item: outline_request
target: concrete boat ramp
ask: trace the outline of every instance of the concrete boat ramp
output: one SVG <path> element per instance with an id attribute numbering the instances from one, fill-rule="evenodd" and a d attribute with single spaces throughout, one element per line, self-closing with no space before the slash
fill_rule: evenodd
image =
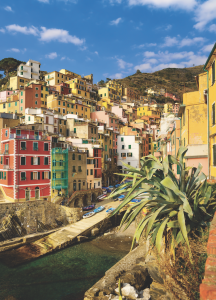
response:
<path id="1" fill-rule="evenodd" d="M 112 207 L 116 208 L 121 203 L 118 201 L 114 202 L 107 203 L 105 210 L 89 218 L 81 220 L 75 223 L 66 226 L 38 240 L 28 244 L 16 249 L 10 250 L 0 254 L 0 260 L 6 264 L 12 267 L 19 265 L 23 263 L 28 262 L 34 259 L 65 247 L 85 240 L 90 236 L 95 236 L 103 232 L 112 227 L 119 225 L 121 219 L 121 215 L 116 215 L 110 218 L 106 211 L 108 208 Z"/>

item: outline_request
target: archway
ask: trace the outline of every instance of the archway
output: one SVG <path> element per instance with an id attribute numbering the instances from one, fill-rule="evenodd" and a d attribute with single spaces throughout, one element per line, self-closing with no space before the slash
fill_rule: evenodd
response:
<path id="1" fill-rule="evenodd" d="M 76 197 L 78 198 L 75 198 L 74 203 L 74 207 L 82 207 L 81 203 L 80 198 Z"/>
<path id="2" fill-rule="evenodd" d="M 35 200 L 39 200 L 40 198 L 40 192 L 39 187 L 36 187 L 35 190 Z"/>
<path id="3" fill-rule="evenodd" d="M 30 199 L 30 192 L 29 188 L 26 188 L 25 193 L 25 197 L 26 201 L 29 201 Z"/>
<path id="4" fill-rule="evenodd" d="M 97 198 L 96 194 L 94 193 L 92 193 L 92 202 L 96 202 Z"/>

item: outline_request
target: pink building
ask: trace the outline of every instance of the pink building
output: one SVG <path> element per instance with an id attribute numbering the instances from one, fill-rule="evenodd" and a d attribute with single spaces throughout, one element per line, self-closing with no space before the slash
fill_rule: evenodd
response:
<path id="1" fill-rule="evenodd" d="M 8 91 L 4 91 L 0 92 L 0 102 L 6 102 L 8 96 L 12 95 L 17 93 L 17 90 L 12 91 L 6 90 Z"/>
<path id="2" fill-rule="evenodd" d="M 171 93 L 167 93 L 167 92 L 163 95 L 167 98 L 170 98 L 176 101 L 180 102 L 180 98 L 176 97 L 177 96 Z"/>
<path id="3" fill-rule="evenodd" d="M 123 109 L 123 108 L 118 105 L 119 106 L 112 106 L 112 111 L 111 109 L 112 113 L 113 113 L 119 117 L 122 121 L 122 122 L 126 123 L 128 122 L 127 117 L 124 117 L 125 113 Z"/>

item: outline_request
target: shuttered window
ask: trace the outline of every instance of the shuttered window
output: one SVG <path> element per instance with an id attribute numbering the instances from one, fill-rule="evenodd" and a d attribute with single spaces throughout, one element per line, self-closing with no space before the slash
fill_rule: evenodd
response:
<path id="1" fill-rule="evenodd" d="M 214 84 L 215 80 L 215 60 L 212 65 L 212 86 Z"/>
<path id="2" fill-rule="evenodd" d="M 215 125 L 215 103 L 213 103 L 212 106 L 212 125 Z"/>
<path id="3" fill-rule="evenodd" d="M 216 166 L 216 145 L 213 145 L 213 165 Z"/>

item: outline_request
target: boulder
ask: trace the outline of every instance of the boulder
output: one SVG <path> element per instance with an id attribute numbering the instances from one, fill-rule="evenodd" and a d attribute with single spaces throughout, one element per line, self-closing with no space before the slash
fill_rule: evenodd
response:
<path id="1" fill-rule="evenodd" d="M 138 290 L 142 290 L 148 287 L 149 287 L 150 282 L 149 281 L 149 276 L 147 268 L 144 267 L 140 265 L 135 265 L 131 270 L 126 272 L 120 276 L 122 284 L 123 283 L 128 283 L 133 286 Z"/>
<path id="2" fill-rule="evenodd" d="M 123 283 L 123 287 L 121 289 L 122 296 L 124 296 L 128 299 L 135 300 L 138 298 L 138 292 L 134 287 L 127 283 Z M 119 293 L 119 289 L 117 288 L 116 287 L 115 291 L 118 295 Z"/>
<path id="3" fill-rule="evenodd" d="M 99 235 L 99 231 L 100 232 L 98 228 L 93 228 L 91 231 L 91 236 L 95 236 Z"/>

